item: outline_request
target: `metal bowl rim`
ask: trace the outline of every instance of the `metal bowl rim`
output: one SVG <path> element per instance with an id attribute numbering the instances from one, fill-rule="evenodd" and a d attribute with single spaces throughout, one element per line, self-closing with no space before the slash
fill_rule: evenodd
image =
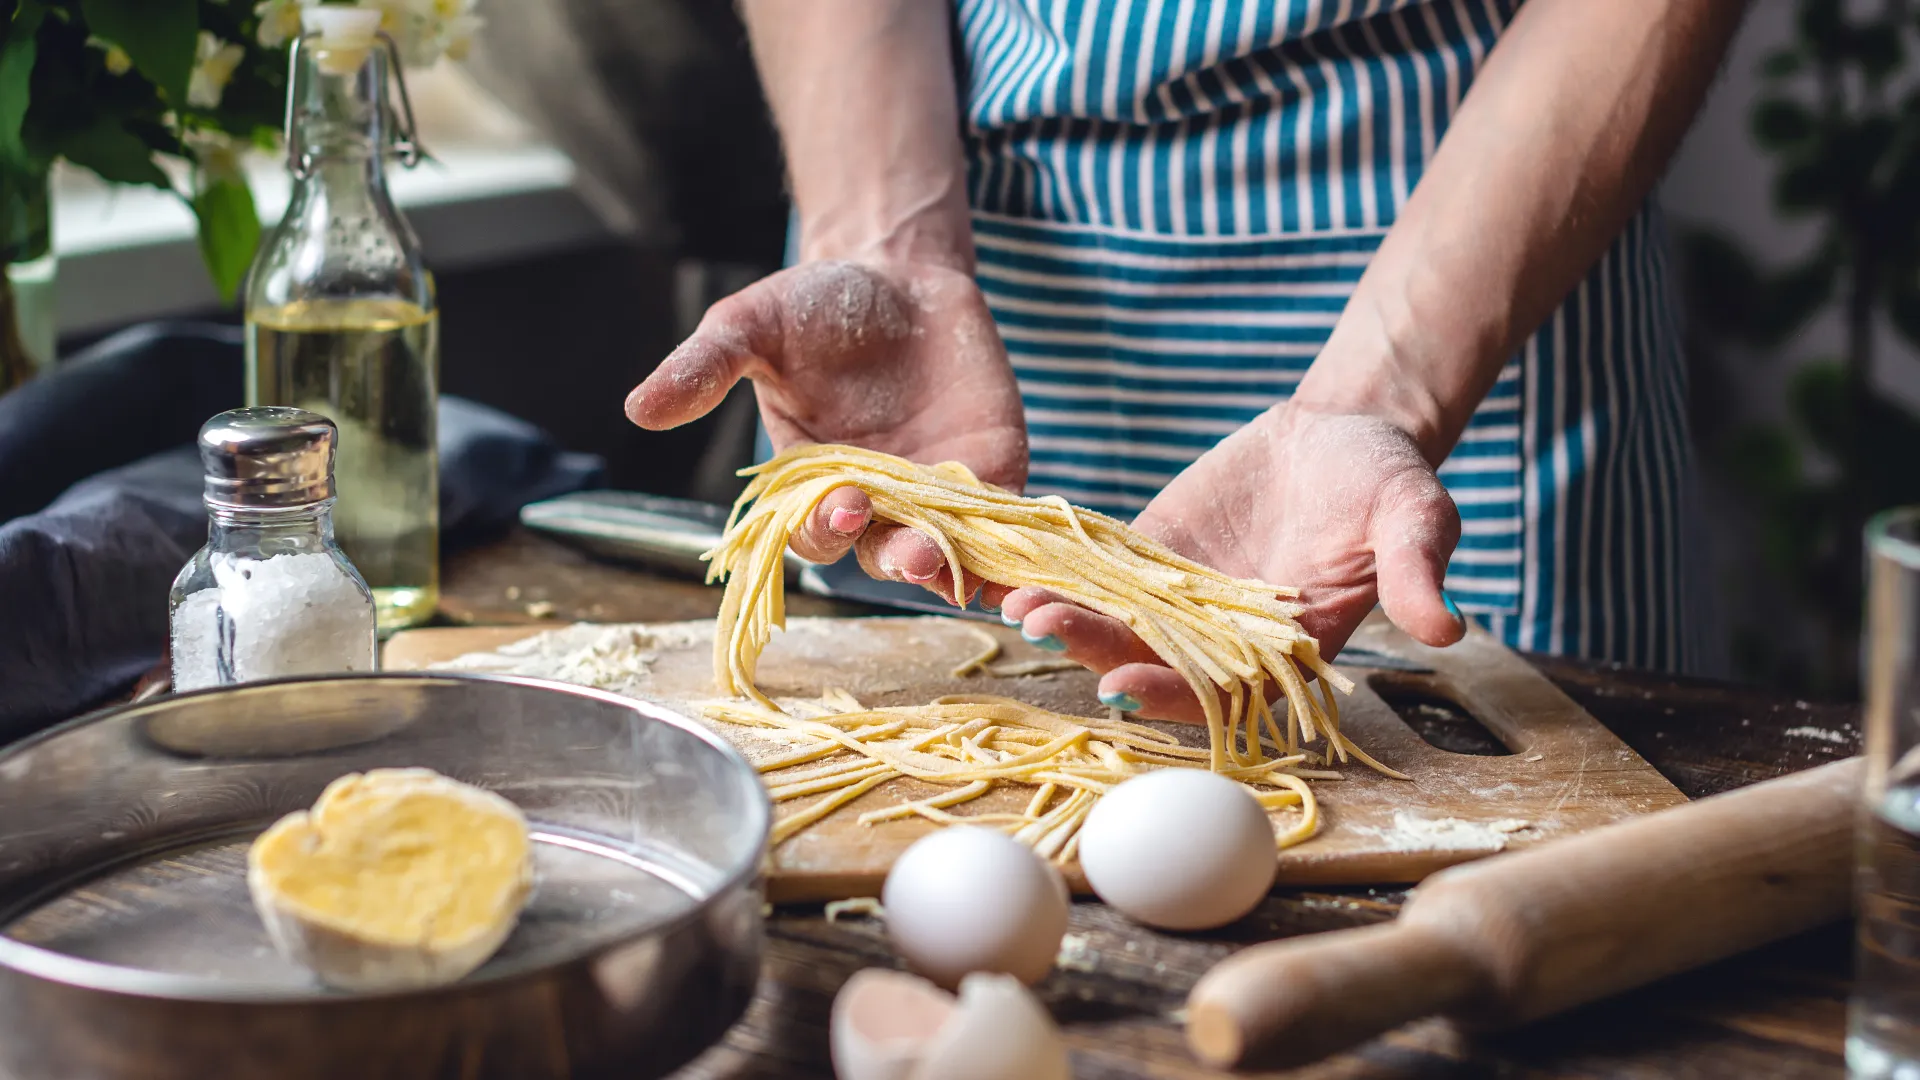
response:
<path id="1" fill-rule="evenodd" d="M 333 1004 L 388 999 L 408 999 L 471 990 L 538 977 L 545 971 L 595 959 L 630 944 L 669 933 L 706 915 L 718 900 L 754 885 L 761 873 L 773 817 L 770 801 L 763 799 L 753 804 L 759 840 L 746 864 L 732 869 L 713 889 L 682 914 L 650 924 L 540 966 L 466 978 L 445 986 L 403 990 L 350 993 L 249 984 L 200 976 L 161 973 L 81 958 L 22 942 L 0 933 L 0 967 L 31 977 L 81 989 L 143 997 L 237 1004 Z M 697 721 L 650 702 L 580 685 L 523 676 L 449 671 L 347 673 L 276 678 L 173 694 L 97 709 L 0 748 L 0 769 L 14 756 L 80 728 L 183 701 L 260 687 L 338 682 L 438 682 L 518 685 L 598 700 L 682 730 L 717 750 L 760 785 L 759 772 L 738 749 Z"/>

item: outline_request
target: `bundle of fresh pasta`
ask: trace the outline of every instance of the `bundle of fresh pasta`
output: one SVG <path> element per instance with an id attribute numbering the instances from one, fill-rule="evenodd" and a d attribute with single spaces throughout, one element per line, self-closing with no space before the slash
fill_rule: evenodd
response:
<path id="1" fill-rule="evenodd" d="M 715 638 L 715 672 L 720 688 L 754 703 L 710 706 L 716 720 L 784 728 L 812 748 L 810 762 L 848 750 L 855 758 L 771 783 L 774 794 L 835 792 L 803 815 L 809 822 L 888 779 L 902 775 L 954 786 L 955 791 L 899 811 L 934 816 L 1002 781 L 1041 784 L 1026 821 L 1004 823 L 1035 840 L 1070 836 L 1101 791 L 1129 775 L 1152 767 L 1205 767 L 1247 783 L 1266 806 L 1300 805 L 1301 823 L 1281 836 L 1282 847 L 1311 835 L 1316 818 L 1303 766 L 1357 760 L 1396 777 L 1342 735 L 1336 691 L 1351 692 L 1351 683 L 1322 660 L 1315 641 L 1298 624 L 1297 590 L 1233 577 L 1191 561 L 1114 519 L 1052 497 L 1026 498 L 984 483 L 957 463 L 924 466 L 885 454 L 841 445 L 812 445 L 789 450 L 754 469 L 722 539 L 709 554 L 709 579 L 727 580 Z M 847 698 L 840 713 L 791 717 L 755 686 L 755 662 L 784 617 L 783 550 L 830 490 L 857 487 L 872 501 L 874 518 L 918 529 L 941 547 L 957 594 L 963 578 L 1042 588 L 1125 624 L 1190 685 L 1205 711 L 1210 747 L 1201 752 L 1142 725 L 1065 717 L 1003 698 L 944 699 L 928 706 L 867 710 Z M 1272 684 L 1285 702 L 1283 725 L 1266 698 Z M 1071 844 L 1056 840 L 1048 853 L 1067 856 Z"/>

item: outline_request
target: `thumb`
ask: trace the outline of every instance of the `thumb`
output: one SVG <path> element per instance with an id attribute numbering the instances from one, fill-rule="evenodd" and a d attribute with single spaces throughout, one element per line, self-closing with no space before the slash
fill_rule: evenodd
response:
<path id="1" fill-rule="evenodd" d="M 1459 641 L 1465 633 L 1464 618 L 1442 592 L 1447 564 L 1458 542 L 1461 527 L 1457 507 L 1439 480 L 1430 472 L 1400 481 L 1382 493 L 1369 533 L 1375 557 L 1377 594 L 1389 620 L 1420 642 L 1441 648 Z"/>
<path id="2" fill-rule="evenodd" d="M 694 333 L 665 359 L 625 400 L 625 413 L 634 424 L 649 430 L 661 430 L 692 422 L 718 406 L 736 383 L 760 357 L 753 344 L 764 339 L 765 308 L 756 302 L 751 289 L 713 305 Z"/>

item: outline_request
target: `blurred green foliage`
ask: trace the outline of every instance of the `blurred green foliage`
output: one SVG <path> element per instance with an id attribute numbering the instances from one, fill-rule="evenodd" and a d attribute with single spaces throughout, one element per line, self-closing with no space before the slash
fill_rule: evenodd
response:
<path id="1" fill-rule="evenodd" d="M 254 4 L 222 0 L 0 0 L 0 189 L 31 190 L 43 185 L 49 169 L 62 158 L 111 182 L 174 189 L 159 161 L 171 157 L 200 162 L 204 139 L 227 147 L 276 137 L 285 102 L 286 49 L 258 44 L 260 17 Z M 232 297 L 258 242 L 260 229 L 242 175 L 203 177 L 193 191 L 177 193 L 198 218 L 208 267 L 222 296 Z M 203 39 L 239 48 L 231 76 L 218 86 L 211 103 L 189 93 Z M 125 65 L 115 65 L 113 48 L 125 55 Z"/>
<path id="2" fill-rule="evenodd" d="M 1786 392 L 1786 423 L 1701 431 L 1709 453 L 1759 517 L 1759 553 L 1788 594 L 1782 604 L 1765 603 L 1753 625 L 1735 627 L 1734 658 L 1743 675 L 1800 693 L 1852 697 L 1857 691 L 1862 585 L 1861 529 L 1870 513 L 1893 504 L 1920 503 L 1920 421 L 1870 388 L 1876 331 L 1883 325 L 1920 347 L 1920 91 L 1906 62 L 1920 29 L 1907 0 L 1886 0 L 1876 12 L 1829 0 L 1798 0 L 1796 38 L 1761 63 L 1763 89 L 1750 114 L 1752 136 L 1774 163 L 1772 203 L 1783 218 L 1811 223 L 1817 238 L 1804 256 L 1784 266 L 1764 267 L 1731 236 L 1700 230 L 1682 238 L 1680 252 L 1699 360 L 1712 366 L 1727 345 L 1771 363 L 1813 318 L 1836 307 L 1844 325 L 1841 354 L 1799 362 Z M 1722 355 L 1704 382 L 1737 378 Z M 1811 653 L 1804 638 L 1784 631 L 1795 615 L 1814 638 Z"/>

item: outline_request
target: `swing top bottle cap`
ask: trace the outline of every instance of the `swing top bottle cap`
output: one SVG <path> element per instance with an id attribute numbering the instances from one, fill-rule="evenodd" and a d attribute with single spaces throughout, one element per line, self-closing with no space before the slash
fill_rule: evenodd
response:
<path id="1" fill-rule="evenodd" d="M 382 14 L 378 9 L 327 5 L 306 7 L 302 11 L 302 31 L 313 38 L 312 43 L 319 53 L 318 63 L 321 70 L 331 75 L 350 76 L 360 68 L 375 43 L 375 36 L 380 26 Z"/>
<path id="2" fill-rule="evenodd" d="M 329 48 L 364 48 L 372 45 L 383 14 L 379 9 L 331 5 L 321 6 L 304 7 L 301 14 L 303 32 L 318 36 L 317 44 Z"/>
<path id="3" fill-rule="evenodd" d="M 200 430 L 199 449 L 205 472 L 204 500 L 209 506 L 227 509 L 276 509 L 308 505 L 334 496 L 332 466 L 338 430 L 332 421 L 316 413 L 288 407 L 254 407 L 228 411 L 211 418 Z"/>

